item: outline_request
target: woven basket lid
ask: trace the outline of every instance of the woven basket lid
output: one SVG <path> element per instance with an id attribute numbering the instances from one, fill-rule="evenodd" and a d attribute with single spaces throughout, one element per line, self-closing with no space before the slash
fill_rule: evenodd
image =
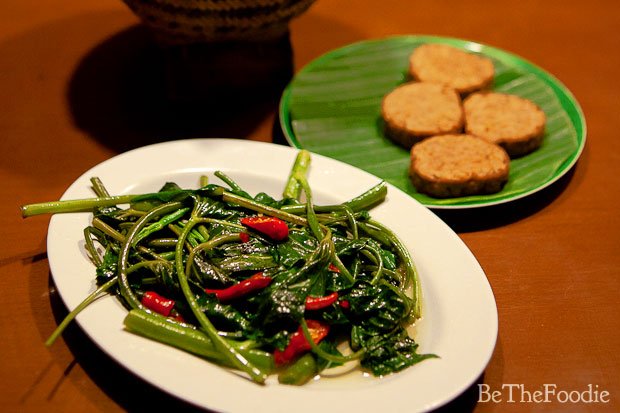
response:
<path id="1" fill-rule="evenodd" d="M 280 36 L 288 30 L 288 24 L 291 19 L 307 10 L 315 0 L 123 0 L 145 25 L 152 29 L 157 39 L 162 43 L 175 44 L 232 40 L 264 40 Z"/>

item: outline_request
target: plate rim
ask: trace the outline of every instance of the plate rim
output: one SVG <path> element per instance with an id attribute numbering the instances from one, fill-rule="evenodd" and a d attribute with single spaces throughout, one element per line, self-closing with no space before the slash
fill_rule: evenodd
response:
<path id="1" fill-rule="evenodd" d="M 484 342 L 484 353 L 477 368 L 467 372 L 467 376 L 448 397 L 428 404 L 418 411 L 427 411 L 438 407 L 449 402 L 459 395 L 474 383 L 487 366 L 493 354 L 497 341 L 499 327 L 497 305 L 491 284 L 473 253 L 454 231 L 429 210 L 425 208 L 416 200 L 410 197 L 400 189 L 388 184 L 390 192 L 395 192 L 407 202 L 419 204 L 416 208 L 433 225 L 450 235 L 454 243 L 458 243 L 459 248 L 458 252 L 475 267 L 472 271 L 476 273 L 477 281 L 481 283 L 485 289 L 482 295 L 492 303 L 492 308 L 486 308 L 488 312 L 485 316 L 491 324 L 484 325 L 489 328 L 488 334 L 491 341 Z M 114 168 L 115 159 L 131 159 L 146 149 L 151 150 L 157 149 L 166 150 L 172 146 L 183 145 L 189 142 L 213 142 L 219 144 L 226 144 L 257 147 L 257 145 L 274 148 L 291 153 L 297 152 L 297 149 L 286 146 L 263 142 L 238 140 L 234 139 L 190 139 L 158 143 L 135 149 L 118 155 L 104 161 L 90 168 L 76 179 L 66 190 L 61 199 L 65 199 L 71 192 L 75 192 L 78 183 L 83 184 L 87 182 L 93 170 L 97 168 Z M 141 379 L 182 400 L 207 408 L 221 408 L 218 406 L 201 404 L 183 394 L 173 391 L 157 382 L 151 380 L 132 366 L 128 365 L 107 347 L 97 340 L 96 333 L 97 329 L 91 330 L 92 325 L 85 325 L 88 321 L 83 321 L 84 313 L 80 313 L 76 320 L 82 329 L 87 335 L 102 351 Z M 56 221 L 63 222 L 61 218 L 77 214 L 53 215 L 48 228 L 48 256 L 51 273 L 61 298 L 69 309 L 73 309 L 76 305 L 68 305 L 64 289 L 57 273 L 58 265 L 57 246 L 52 246 Z M 322 155 L 312 153 L 313 159 L 321 158 L 323 163 L 332 163 L 364 175 L 377 181 L 381 180 L 369 173 L 340 161 L 329 158 Z M 136 336 L 132 340 L 146 340 L 156 345 L 157 343 Z M 310 394 L 323 394 L 310 389 Z M 89 215 L 81 212 L 82 217 Z M 251 386 L 258 386 L 252 383 Z M 85 312 L 89 311 L 88 307 Z"/>
<path id="2" fill-rule="evenodd" d="M 562 108 L 567 114 L 575 130 L 578 143 L 577 148 L 553 175 L 550 179 L 526 191 L 504 199 L 485 201 L 472 201 L 461 204 L 447 205 L 438 205 L 415 199 L 427 207 L 433 209 L 471 209 L 506 204 L 529 196 L 541 191 L 555 183 L 568 173 L 577 163 L 583 152 L 587 138 L 587 126 L 584 112 L 573 93 L 555 76 L 527 59 L 505 50 L 486 44 L 461 38 L 430 35 L 395 35 L 379 38 L 368 39 L 355 42 L 332 49 L 316 57 L 298 71 L 282 92 L 278 108 L 278 116 L 281 130 L 288 144 L 299 149 L 304 148 L 293 130 L 290 109 L 290 100 L 297 75 L 313 68 L 329 58 L 344 54 L 351 49 L 374 43 L 387 42 L 393 40 L 404 40 L 419 41 L 431 43 L 445 43 L 462 49 L 481 52 L 511 63 L 536 75 L 553 90 Z"/>

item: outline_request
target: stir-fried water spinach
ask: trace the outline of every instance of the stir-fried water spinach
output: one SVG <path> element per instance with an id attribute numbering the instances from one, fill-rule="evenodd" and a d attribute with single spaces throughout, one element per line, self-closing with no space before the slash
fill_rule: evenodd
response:
<path id="1" fill-rule="evenodd" d="M 79 311 L 103 293 L 115 295 L 129 311 L 124 321 L 126 330 L 187 351 L 219 364 L 245 372 L 254 382 L 263 383 L 270 374 L 277 372 L 280 383 L 301 385 L 327 368 L 354 361 L 377 377 L 393 373 L 433 356 L 416 352 L 418 346 L 405 328 L 420 317 L 420 287 L 410 254 L 395 234 L 370 216 L 368 209 L 384 200 L 388 188 L 381 183 L 357 197 L 339 205 L 316 206 L 306 176 L 310 163 L 310 153 L 300 150 L 279 201 L 262 192 L 252 197 L 230 177 L 221 172 L 214 173 L 225 185 L 208 184 L 203 176 L 200 189 L 183 189 L 172 183 L 166 183 L 159 192 L 141 195 L 110 196 L 99 178 L 90 179 L 97 198 L 33 204 L 22 207 L 23 217 L 39 214 L 87 211 L 93 213 L 92 224 L 84 230 L 86 249 L 96 269 L 97 289 L 67 316 L 48 340 L 49 346 Z"/>

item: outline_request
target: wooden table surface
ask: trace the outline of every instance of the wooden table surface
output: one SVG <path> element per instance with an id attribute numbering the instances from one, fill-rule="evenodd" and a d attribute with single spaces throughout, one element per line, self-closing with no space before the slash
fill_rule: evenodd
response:
<path id="1" fill-rule="evenodd" d="M 585 113 L 588 130 L 586 147 L 577 164 L 565 178 L 536 196 L 501 207 L 440 215 L 448 222 L 480 261 L 493 289 L 499 313 L 499 334 L 495 351 L 479 383 L 503 392 L 503 402 L 481 401 L 476 383 L 444 410 L 488 412 L 531 411 L 620 411 L 620 222 L 618 218 L 620 158 L 620 35 L 620 3 L 611 0 L 567 1 L 484 1 L 320 0 L 289 26 L 295 71 L 326 51 L 352 42 L 398 34 L 433 34 L 474 40 L 513 52 L 551 72 L 573 92 Z M 191 408 L 137 379 L 106 357 L 75 325 L 50 349 L 42 344 L 66 312 L 53 287 L 46 253 L 47 216 L 21 219 L 18 205 L 57 198 L 83 171 L 123 151 L 152 142 L 187 137 L 220 137 L 282 142 L 276 117 L 279 89 L 253 100 L 234 114 L 215 111 L 202 117 L 200 123 L 188 121 L 185 113 L 170 111 L 157 82 L 157 47 L 122 1 L 29 1 L 5 0 L 0 7 L 0 226 L 2 233 L 0 240 L 0 411 L 99 411 L 144 410 L 148 407 L 187 409 Z M 515 394 L 513 403 L 508 403 L 507 388 L 521 384 L 530 393 L 555 384 L 556 391 L 583 392 L 591 388 L 607 393 L 606 402 L 527 403 Z"/>

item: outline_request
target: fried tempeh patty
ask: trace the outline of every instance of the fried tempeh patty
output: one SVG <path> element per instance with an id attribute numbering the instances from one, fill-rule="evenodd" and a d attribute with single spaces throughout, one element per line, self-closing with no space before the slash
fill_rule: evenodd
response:
<path id="1" fill-rule="evenodd" d="M 453 89 L 437 84 L 417 82 L 410 82 L 395 88 L 382 99 L 381 114 L 384 121 L 385 132 L 388 137 L 400 145 L 408 149 L 415 143 L 427 137 L 439 134 L 460 132 L 463 125 L 463 114 L 460 97 Z"/>
<path id="2" fill-rule="evenodd" d="M 546 119 L 544 112 L 530 100 L 513 95 L 491 92 L 480 92 L 470 95 L 463 103 L 466 124 L 465 129 L 466 133 L 481 137 L 491 142 L 501 145 L 512 158 L 524 155 L 533 151 L 541 145 L 544 134 Z"/>
<path id="3" fill-rule="evenodd" d="M 455 47 L 443 44 L 429 43 L 417 47 L 409 57 L 409 73 L 415 79 L 420 81 L 443 84 L 453 88 L 462 95 L 483 89 L 490 85 L 494 78 L 494 66 L 491 60 L 485 57 L 466 52 Z"/>
<path id="4" fill-rule="evenodd" d="M 411 150 L 410 175 L 412 182 L 418 191 L 438 198 L 455 197 L 478 194 L 487 194 L 500 191 L 508 179 L 510 159 L 504 149 L 481 138 L 465 134 L 450 134 L 431 137 L 413 146 Z"/>

